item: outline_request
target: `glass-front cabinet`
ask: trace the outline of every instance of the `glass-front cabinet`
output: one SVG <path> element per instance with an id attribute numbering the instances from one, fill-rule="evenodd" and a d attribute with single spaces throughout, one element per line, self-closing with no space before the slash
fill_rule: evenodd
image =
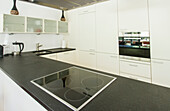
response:
<path id="1" fill-rule="evenodd" d="M 68 22 L 62 21 L 53 20 L 47 19 L 36 18 L 23 16 L 15 15 L 4 14 L 0 14 L 0 33 L 39 33 L 46 33 L 59 34 L 68 33 Z"/>
<path id="2" fill-rule="evenodd" d="M 22 32 L 20 33 L 25 32 L 25 17 L 23 16 L 16 16 L 12 15 L 14 16 L 4 14 L 3 30 L 3 32 L 13 33 L 17 32 L 15 33 Z"/>
<path id="3" fill-rule="evenodd" d="M 53 20 L 49 20 L 45 19 L 44 22 L 44 33 L 57 33 L 57 21 Z"/>
<path id="4" fill-rule="evenodd" d="M 68 22 L 58 21 L 58 33 L 68 33 Z"/>
<path id="5" fill-rule="evenodd" d="M 27 32 L 38 32 L 36 33 L 40 32 L 43 32 L 43 19 L 35 18 L 27 17 Z"/>

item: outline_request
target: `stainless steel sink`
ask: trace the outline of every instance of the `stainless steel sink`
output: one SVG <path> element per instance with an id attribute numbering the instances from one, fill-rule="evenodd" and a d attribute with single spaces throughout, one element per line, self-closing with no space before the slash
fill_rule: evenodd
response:
<path id="1" fill-rule="evenodd" d="M 51 53 L 51 51 L 47 50 L 40 50 L 38 51 L 37 51 L 32 52 L 38 55 L 42 54 Z"/>

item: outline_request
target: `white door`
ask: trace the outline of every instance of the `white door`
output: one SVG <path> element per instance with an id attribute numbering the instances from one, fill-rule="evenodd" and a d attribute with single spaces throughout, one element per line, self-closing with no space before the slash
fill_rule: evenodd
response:
<path id="1" fill-rule="evenodd" d="M 150 21 L 151 45 L 151 57 L 154 59 L 165 59 L 170 60 L 170 50 L 169 46 L 170 36 L 170 13 L 169 15 L 170 9 L 170 0 L 149 0 L 149 5 Z"/>
<path id="2" fill-rule="evenodd" d="M 111 54 L 97 53 L 97 69 L 100 70 L 114 74 L 119 74 L 119 59 L 118 55 Z"/>
<path id="3" fill-rule="evenodd" d="M 108 1 L 96 4 L 96 37 L 97 45 L 96 43 L 97 48 L 97 52 L 104 52 L 109 53 L 118 54 L 118 32 L 117 15 L 117 0 L 112 0 Z"/>
<path id="4" fill-rule="evenodd" d="M 79 49 L 82 50 L 91 51 L 95 51 L 96 48 L 95 43 L 96 39 L 95 41 L 95 12 L 90 12 L 88 13 L 82 13 L 78 15 L 78 30 L 77 30 L 79 34 Z"/>
<path id="5" fill-rule="evenodd" d="M 86 67 L 95 69 L 96 67 L 96 53 L 94 52 L 83 51 L 79 51 L 79 64 Z"/>
<path id="6" fill-rule="evenodd" d="M 170 64 L 170 61 L 157 60 L 153 59 L 152 60 L 152 83 L 168 87 L 170 87 L 170 72 L 169 68 Z"/>
<path id="7" fill-rule="evenodd" d="M 118 0 L 118 10 L 119 26 L 119 31 L 147 31 L 149 30 L 148 15 L 148 0 Z"/>

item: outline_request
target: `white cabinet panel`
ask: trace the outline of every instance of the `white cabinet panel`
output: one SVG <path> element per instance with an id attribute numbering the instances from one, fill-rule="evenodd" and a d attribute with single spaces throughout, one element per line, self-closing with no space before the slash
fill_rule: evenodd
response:
<path id="1" fill-rule="evenodd" d="M 69 52 L 65 52 L 57 53 L 57 60 L 69 63 L 74 64 L 75 64 L 75 60 L 76 60 L 75 56 L 76 58 L 75 53 L 74 51 L 67 51 Z"/>
<path id="2" fill-rule="evenodd" d="M 109 1 L 108 1 L 96 4 L 96 38 L 97 52 L 104 52 L 109 53 L 118 54 L 118 32 L 117 15 L 117 0 L 111 0 Z"/>
<path id="3" fill-rule="evenodd" d="M 97 69 L 100 70 L 114 74 L 119 74 L 119 56 L 118 55 L 108 54 L 101 53 L 97 53 Z"/>
<path id="4" fill-rule="evenodd" d="M 79 14 L 78 17 L 78 24 L 80 25 L 78 25 L 79 45 L 79 49 L 82 50 L 87 50 L 85 51 L 93 50 L 93 52 L 96 48 L 95 41 L 96 43 L 95 36 L 95 12 L 89 12 L 91 13 L 87 13 Z"/>
<path id="5" fill-rule="evenodd" d="M 170 87 L 170 71 L 169 67 L 170 65 L 170 61 L 157 60 L 153 59 L 152 60 L 151 64 L 152 62 L 152 83 L 168 87 Z"/>
<path id="6" fill-rule="evenodd" d="M 118 8 L 119 24 L 119 30 L 122 31 L 126 31 L 130 30 L 131 31 L 144 31 L 144 30 L 148 31 L 149 30 L 148 15 L 148 0 L 118 0 Z"/>
<path id="7" fill-rule="evenodd" d="M 57 60 L 57 54 L 55 53 L 53 54 L 41 55 L 41 57 L 48 58 L 48 59 Z"/>
<path id="8" fill-rule="evenodd" d="M 0 69 L 0 111 L 4 111 L 4 82 L 2 81 L 4 81 L 3 77 L 4 79 L 2 71 Z"/>
<path id="9" fill-rule="evenodd" d="M 86 67 L 95 69 L 96 67 L 96 53 L 94 52 L 83 51 L 79 51 L 79 64 Z"/>
<path id="10" fill-rule="evenodd" d="M 151 44 L 151 57 L 155 59 L 165 59 L 170 60 L 169 42 L 170 40 L 170 13 L 169 15 L 170 9 L 170 1 L 168 0 L 149 0 L 149 4 L 150 26 Z"/>
<path id="11" fill-rule="evenodd" d="M 125 73 L 138 76 L 147 78 L 151 78 L 150 71 L 150 64 L 138 63 L 130 62 L 122 60 L 120 60 L 120 73 Z"/>
<path id="12" fill-rule="evenodd" d="M 29 95 L 26 92 L 7 76 L 5 74 L 4 79 L 4 111 L 48 111 L 42 106 L 34 99 Z"/>

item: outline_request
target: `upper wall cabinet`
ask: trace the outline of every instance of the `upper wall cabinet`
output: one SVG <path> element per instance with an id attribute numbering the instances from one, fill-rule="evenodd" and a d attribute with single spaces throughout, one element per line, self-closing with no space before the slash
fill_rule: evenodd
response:
<path id="1" fill-rule="evenodd" d="M 44 32 L 47 33 L 56 33 L 57 31 L 57 22 L 54 20 L 49 20 L 45 19 L 44 22 Z"/>
<path id="2" fill-rule="evenodd" d="M 17 33 L 21 32 L 24 33 L 25 31 L 25 17 L 21 16 L 17 16 L 11 15 L 13 16 L 5 14 L 3 15 L 1 15 L 0 20 L 0 32 L 6 32 L 11 33 L 12 32 Z"/>
<path id="3" fill-rule="evenodd" d="M 150 27 L 151 45 L 151 58 L 157 59 L 170 60 L 169 42 L 170 40 L 170 13 L 169 15 L 170 9 L 170 0 L 149 0 L 149 5 L 150 23 Z"/>
<path id="4" fill-rule="evenodd" d="M 147 31 L 149 30 L 148 13 L 148 0 L 118 0 L 118 10 L 119 26 L 119 31 L 123 32 L 126 31 L 137 31 L 141 32 L 142 31 Z"/>
<path id="5" fill-rule="evenodd" d="M 43 20 L 41 19 L 35 18 L 27 17 L 27 32 L 42 32 L 43 30 Z"/>
<path id="6" fill-rule="evenodd" d="M 118 54 L 118 32 L 117 15 L 117 0 L 110 0 L 108 1 L 96 4 L 96 44 L 97 52 L 102 52 L 107 53 Z"/>
<path id="7" fill-rule="evenodd" d="M 38 18 L 28 17 L 12 15 L 5 14 L 1 14 L 0 17 L 0 33 L 59 33 L 57 34 L 64 33 L 68 33 L 68 22 L 67 22 L 52 20 Z"/>
<path id="8" fill-rule="evenodd" d="M 57 27 L 58 31 L 56 32 L 61 33 L 68 33 L 68 22 L 58 21 L 58 29 Z"/>

